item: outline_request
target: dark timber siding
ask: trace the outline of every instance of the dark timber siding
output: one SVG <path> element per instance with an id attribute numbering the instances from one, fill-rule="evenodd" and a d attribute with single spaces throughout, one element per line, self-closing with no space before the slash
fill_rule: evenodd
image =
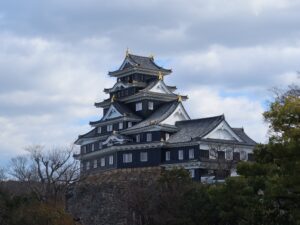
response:
<path id="1" fill-rule="evenodd" d="M 140 133 L 132 135 L 131 134 L 131 138 L 135 141 L 133 142 L 136 142 L 136 136 L 139 135 L 140 135 L 140 143 L 146 143 L 147 141 L 147 134 L 150 133 L 152 134 L 152 141 L 150 142 L 156 141 L 160 141 L 163 136 L 162 132 L 158 131 L 151 131 L 153 132 L 148 132 Z"/>
<path id="2" fill-rule="evenodd" d="M 162 162 L 165 163 L 178 163 L 188 161 L 193 159 L 189 159 L 189 149 L 194 149 L 194 159 L 197 159 L 200 157 L 199 146 L 197 145 L 193 146 L 177 147 L 176 147 L 168 149 L 164 149 L 162 152 Z M 184 156 L 183 160 L 179 160 L 178 157 L 178 152 L 179 150 L 183 150 L 183 154 Z M 168 151 L 170 151 L 170 160 L 168 161 L 166 161 L 166 157 L 165 159 L 166 153 Z"/>
<path id="3" fill-rule="evenodd" d="M 117 167 L 117 160 L 116 153 L 112 153 L 110 154 L 105 155 L 98 157 L 96 157 L 92 159 L 86 160 L 82 160 L 81 164 L 82 163 L 83 163 L 82 166 L 83 166 L 82 171 L 87 172 L 92 172 L 101 170 L 105 170 L 112 169 Z M 113 155 L 113 164 L 111 165 L 109 165 L 109 156 L 110 156 Z M 105 166 L 101 166 L 101 158 L 105 158 Z M 90 162 L 90 169 L 88 170 L 86 170 L 86 163 L 89 162 Z M 94 160 L 97 160 L 97 168 L 94 168 Z"/>
<path id="4" fill-rule="evenodd" d="M 147 149 L 143 150 L 139 150 L 125 151 L 117 152 L 117 168 L 126 168 L 145 167 L 157 166 L 160 164 L 161 160 L 161 150 L 159 149 Z M 123 154 L 127 154 L 128 153 L 132 153 L 132 162 L 130 163 L 124 163 L 123 160 Z M 140 159 L 140 153 L 142 152 L 147 152 L 148 154 L 148 161 L 146 162 L 141 162 Z"/>

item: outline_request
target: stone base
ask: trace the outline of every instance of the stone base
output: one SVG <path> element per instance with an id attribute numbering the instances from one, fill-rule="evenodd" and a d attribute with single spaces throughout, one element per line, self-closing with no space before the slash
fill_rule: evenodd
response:
<path id="1" fill-rule="evenodd" d="M 91 174 L 87 176 L 81 181 L 72 186 L 66 195 L 67 209 L 73 216 L 76 221 L 83 225 L 123 225 L 127 224 L 128 209 L 126 203 L 126 193 L 130 184 L 134 181 L 143 182 L 150 182 L 157 179 L 160 176 L 162 169 L 161 167 L 150 167 L 144 168 L 121 169 L 108 171 L 104 171 L 98 174 Z"/>

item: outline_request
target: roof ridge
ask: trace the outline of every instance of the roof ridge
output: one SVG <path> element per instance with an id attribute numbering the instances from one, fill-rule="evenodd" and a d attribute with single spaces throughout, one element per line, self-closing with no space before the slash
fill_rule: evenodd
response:
<path id="1" fill-rule="evenodd" d="M 217 118 L 224 119 L 225 119 L 225 118 L 224 114 L 221 115 L 209 117 L 206 117 L 194 119 L 186 120 L 178 121 L 175 123 L 179 123 L 192 122 L 204 120 Z"/>
<path id="2" fill-rule="evenodd" d="M 130 56 L 134 56 L 139 57 L 147 58 L 151 59 L 151 57 L 139 55 L 129 53 L 128 55 Z"/>
<path id="3" fill-rule="evenodd" d="M 244 128 L 242 127 L 231 127 L 232 129 L 239 130 L 244 130 Z"/>

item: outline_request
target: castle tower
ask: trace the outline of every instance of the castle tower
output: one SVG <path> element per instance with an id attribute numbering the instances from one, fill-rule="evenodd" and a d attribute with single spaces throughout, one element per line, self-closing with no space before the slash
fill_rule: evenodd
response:
<path id="1" fill-rule="evenodd" d="M 147 57 L 130 54 L 127 50 L 125 58 L 119 69 L 108 73 L 110 77 L 116 78 L 116 82 L 113 87 L 103 90 L 110 96 L 101 102 L 94 103 L 96 107 L 104 109 L 101 120 L 89 122 L 93 129 L 89 132 L 79 136 L 75 143 L 81 146 L 81 153 L 75 156 L 81 163 L 82 172 L 88 172 L 96 173 L 109 170 L 128 168 L 157 167 L 171 168 L 175 166 L 181 166 L 190 170 L 191 176 L 195 179 L 200 179 L 209 175 L 209 171 L 215 171 L 217 162 L 212 162 L 219 158 L 231 158 L 227 160 L 240 159 L 242 154 L 247 155 L 242 159 L 250 159 L 255 142 L 248 137 L 242 129 L 230 128 L 223 115 L 214 117 L 191 120 L 183 105 L 183 101 L 187 100 L 187 96 L 176 94 L 176 87 L 167 85 L 164 81 L 164 77 L 171 74 L 172 70 L 161 67 L 156 64 L 153 56 Z M 214 157 L 210 146 L 223 142 L 224 149 L 217 150 Z M 239 146 L 239 151 L 234 152 L 230 155 L 225 151 L 230 145 Z"/>

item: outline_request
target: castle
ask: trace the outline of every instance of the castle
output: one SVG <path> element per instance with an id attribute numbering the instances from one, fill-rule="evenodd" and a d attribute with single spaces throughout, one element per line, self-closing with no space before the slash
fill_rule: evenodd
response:
<path id="1" fill-rule="evenodd" d="M 105 171 L 129 168 L 145 168 L 158 167 L 166 169 L 181 167 L 189 171 L 192 178 L 203 182 L 210 182 L 223 179 L 227 176 L 234 174 L 236 163 L 241 160 L 253 160 L 253 148 L 257 143 L 248 137 L 243 128 L 232 128 L 225 119 L 224 114 L 207 118 L 191 119 L 184 107 L 183 101 L 187 100 L 187 96 L 176 94 L 176 87 L 167 85 L 164 81 L 164 76 L 171 74 L 172 70 L 163 68 L 156 64 L 153 56 L 147 57 L 130 54 L 127 50 L 125 58 L 119 69 L 108 73 L 112 77 L 116 78 L 116 82 L 113 87 L 104 90 L 110 97 L 94 104 L 98 108 L 103 108 L 103 115 L 100 120 L 89 122 L 93 129 L 87 133 L 79 136 L 75 143 L 80 146 L 80 153 L 73 156 L 81 162 L 81 173 L 101 173 Z"/>

